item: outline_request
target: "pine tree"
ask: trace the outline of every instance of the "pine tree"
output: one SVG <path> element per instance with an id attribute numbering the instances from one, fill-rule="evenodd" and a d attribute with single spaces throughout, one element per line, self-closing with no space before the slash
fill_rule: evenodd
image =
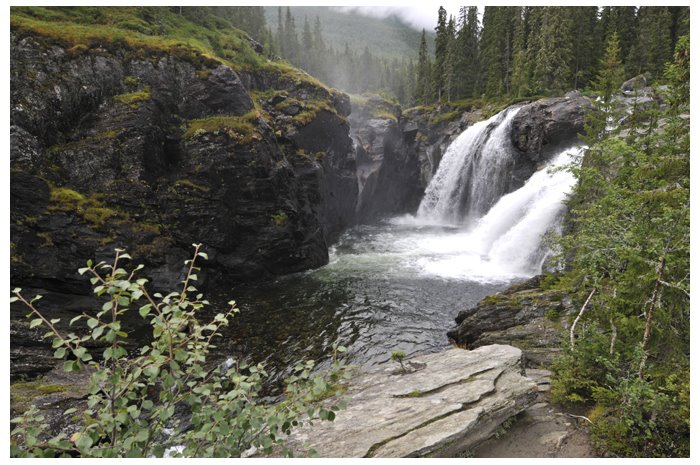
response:
<path id="1" fill-rule="evenodd" d="M 565 7 L 548 7 L 543 12 L 541 28 L 539 30 L 537 45 L 538 49 L 533 74 L 533 82 L 537 93 L 561 93 L 569 87 L 571 73 L 569 67 L 569 60 L 572 53 L 571 34 L 570 35 L 571 22 L 565 13 Z"/>
<path id="2" fill-rule="evenodd" d="M 435 42 L 435 57 L 433 71 L 432 82 L 434 91 L 433 92 L 439 102 L 444 98 L 446 62 L 447 58 L 449 40 L 447 26 L 447 14 L 445 9 L 441 6 L 438 11 L 438 21 L 435 29 L 436 33 Z"/>
<path id="3" fill-rule="evenodd" d="M 530 7 L 522 7 L 521 13 L 517 15 L 515 22 L 513 49 L 513 71 L 511 77 L 511 84 L 512 94 L 518 97 L 522 97 L 531 95 L 531 80 L 532 68 L 530 60 L 528 58 L 528 36 L 529 30 L 528 23 L 530 12 Z"/>
<path id="4" fill-rule="evenodd" d="M 461 7 L 460 10 L 457 35 L 457 53 L 458 57 L 457 68 L 458 81 L 457 90 L 459 98 L 471 97 L 478 93 L 479 73 L 480 75 L 479 62 L 479 34 L 478 7 Z"/>
<path id="5" fill-rule="evenodd" d="M 423 29 L 419 48 L 416 78 L 415 90 L 414 94 L 416 103 L 427 104 L 430 97 L 430 90 L 432 83 L 430 69 L 430 62 L 428 54 L 426 36 L 425 30 Z"/>

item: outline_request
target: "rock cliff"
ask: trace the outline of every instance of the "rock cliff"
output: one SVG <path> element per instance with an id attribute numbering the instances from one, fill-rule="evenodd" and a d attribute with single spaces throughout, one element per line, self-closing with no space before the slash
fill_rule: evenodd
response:
<path id="1" fill-rule="evenodd" d="M 200 277 L 200 286 L 216 286 L 230 282 L 266 278 L 320 266 L 328 262 L 328 246 L 354 220 L 357 191 L 354 155 L 347 119 L 350 109 L 348 96 L 328 89 L 303 72 L 270 62 L 259 66 L 243 66 L 182 46 L 162 50 L 122 41 L 92 40 L 87 44 L 15 22 L 11 31 L 11 285 L 44 294 L 44 308 L 54 317 L 65 317 L 91 307 L 89 284 L 75 273 L 88 259 L 107 260 L 117 246 L 128 250 L 136 263 L 145 263 L 154 287 L 169 290 L 178 285 L 184 260 L 189 257 L 192 243 L 202 242 L 210 259 Z M 13 306 L 13 374 L 42 372 L 49 368 L 38 359 L 26 359 L 35 350 L 23 321 L 24 309 Z"/>
<path id="2" fill-rule="evenodd" d="M 437 107 L 416 107 L 402 112 L 400 108 L 378 97 L 356 98 L 350 118 L 351 130 L 357 153 L 357 174 L 360 191 L 357 208 L 359 222 L 370 222 L 385 216 L 415 212 L 447 148 L 456 137 L 475 122 L 485 119 L 504 108 L 493 104 L 481 106 L 475 103 L 447 104 Z M 507 192 L 517 189 L 550 157 L 558 150 L 574 144 L 583 130 L 585 111 L 591 105 L 587 98 L 575 93 L 565 97 L 550 98 L 519 104 L 521 108 L 513 121 L 510 135 L 513 146 L 514 157 L 511 178 L 503 183 L 508 187 Z"/>

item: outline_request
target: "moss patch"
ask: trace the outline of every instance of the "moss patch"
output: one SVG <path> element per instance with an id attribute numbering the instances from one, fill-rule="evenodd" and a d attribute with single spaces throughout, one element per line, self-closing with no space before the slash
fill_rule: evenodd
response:
<path id="1" fill-rule="evenodd" d="M 141 102 L 149 101 L 151 98 L 151 94 L 150 89 L 147 85 L 145 88 L 135 92 L 128 93 L 116 95 L 113 98 L 114 101 L 120 103 L 128 105 L 131 109 L 137 109 Z"/>
<path id="2" fill-rule="evenodd" d="M 273 222 L 274 223 L 278 226 L 282 226 L 283 225 L 287 222 L 288 218 L 287 214 L 284 212 L 279 212 L 277 213 L 272 215 L 271 218 Z"/>
<path id="3" fill-rule="evenodd" d="M 76 214 L 84 220 L 96 227 L 103 227 L 108 219 L 119 217 L 124 215 L 114 210 L 107 207 L 99 200 L 99 196 L 94 195 L 87 197 L 74 190 L 63 187 L 51 187 L 50 196 L 50 204 L 48 208 L 51 211 L 57 211 Z"/>
<path id="4" fill-rule="evenodd" d="M 30 382 L 23 382 L 13 383 L 10 385 L 11 403 L 11 407 L 17 414 L 21 414 L 28 410 L 37 398 L 53 394 L 66 392 L 70 386 L 62 384 L 47 384 L 40 380 Z"/>
<path id="5" fill-rule="evenodd" d="M 200 137 L 207 134 L 226 134 L 232 139 L 241 144 L 247 144 L 253 141 L 258 141 L 262 139 L 257 123 L 260 116 L 258 111 L 254 110 L 242 116 L 217 116 L 199 119 L 191 120 L 187 123 L 187 127 L 183 136 L 186 139 L 192 139 Z"/>

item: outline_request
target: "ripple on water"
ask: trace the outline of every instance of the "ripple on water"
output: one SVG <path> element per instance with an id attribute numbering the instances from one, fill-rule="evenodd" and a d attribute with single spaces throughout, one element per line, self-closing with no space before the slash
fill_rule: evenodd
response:
<path id="1" fill-rule="evenodd" d="M 265 361 L 274 375 L 279 376 L 291 365 L 302 359 L 327 360 L 335 340 L 348 347 L 348 360 L 364 367 L 388 362 L 392 351 L 400 350 L 409 355 L 443 349 L 449 345 L 445 332 L 454 325 L 454 318 L 460 310 L 470 307 L 487 295 L 504 289 L 510 281 L 509 276 L 490 281 L 465 274 L 453 273 L 449 267 L 449 246 L 462 247 L 463 233 L 453 227 L 387 223 L 376 226 L 359 226 L 348 231 L 332 249 L 329 264 L 321 268 L 279 278 L 273 282 L 239 285 L 224 299 L 235 298 L 242 310 L 225 334 L 219 350 L 231 354 L 245 354 L 254 361 Z"/>

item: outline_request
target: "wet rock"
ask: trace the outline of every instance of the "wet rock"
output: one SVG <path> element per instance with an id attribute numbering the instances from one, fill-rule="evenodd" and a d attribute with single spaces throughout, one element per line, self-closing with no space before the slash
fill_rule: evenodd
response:
<path id="1" fill-rule="evenodd" d="M 45 374 L 42 378 L 29 382 L 22 381 L 10 384 L 11 407 L 10 412 L 11 418 L 20 415 L 34 405 L 39 409 L 44 418 L 43 423 L 47 424 L 44 434 L 52 437 L 62 432 L 69 436 L 79 429 L 80 414 L 76 412 L 70 419 L 63 413 L 70 408 L 76 408 L 79 412 L 87 408 L 87 401 L 89 381 L 92 371 L 87 369 L 78 372 L 64 373 L 62 365 Z"/>
<path id="2" fill-rule="evenodd" d="M 414 360 L 426 366 L 407 375 L 390 367 L 363 374 L 352 379 L 345 394 L 349 406 L 338 413 L 333 423 L 320 423 L 295 430 L 289 438 L 292 449 L 308 443 L 323 457 L 438 457 L 453 456 L 459 452 L 471 449 L 494 433 L 501 423 L 523 410 L 535 400 L 537 394 L 534 383 L 521 375 L 520 350 L 509 346 L 496 345 L 483 347 L 473 351 L 458 349 L 418 357 Z"/>
<path id="3" fill-rule="evenodd" d="M 511 137 L 514 145 L 531 162 L 538 163 L 548 158 L 556 150 L 565 146 L 569 146 L 576 142 L 578 135 L 583 129 L 586 108 L 591 108 L 592 106 L 589 100 L 582 96 L 578 95 L 569 97 L 541 99 L 523 106 L 513 119 Z"/>
<path id="4" fill-rule="evenodd" d="M 328 262 L 328 245 L 354 220 L 357 189 L 353 148 L 345 115 L 349 110 L 348 96 L 300 78 L 302 72 L 276 73 L 256 68 L 241 74 L 208 58 L 130 49 L 124 44 L 70 54 L 61 45 L 13 31 L 11 39 L 11 285 L 40 290 L 57 298 L 92 295 L 88 281 L 75 273 L 88 259 L 111 260 L 116 247 L 127 249 L 136 263 L 142 263 L 154 289 L 170 291 L 181 284 L 184 260 L 190 257 L 192 243 L 202 243 L 210 258 L 199 274 L 198 287 L 206 291 L 238 281 L 265 279 L 320 266 Z M 304 109 L 323 108 L 315 113 L 305 111 L 303 120 L 282 113 L 264 100 L 266 115 L 253 112 L 252 90 L 270 91 Z M 16 374 L 36 374 L 47 369 L 37 352 L 36 363 L 21 362 L 22 357 L 34 357 L 32 345 L 24 346 L 19 332 L 13 340 Z M 57 306 L 50 306 L 48 312 L 67 314 Z M 20 321 L 21 315 L 13 310 L 13 320 Z M 41 369 L 30 372 L 33 364 Z"/>
<path id="5" fill-rule="evenodd" d="M 484 298 L 475 307 L 461 311 L 455 319 L 457 326 L 446 334 L 458 344 L 470 348 L 493 344 L 510 344 L 522 349 L 527 366 L 547 366 L 560 352 L 561 343 L 568 325 L 568 316 L 576 311 L 569 296 L 559 291 L 544 291 L 539 286 L 541 275 L 514 286 L 500 293 Z"/>
<path id="6" fill-rule="evenodd" d="M 400 108 L 393 104 L 378 97 L 370 97 L 367 101 L 356 104 L 350 116 L 351 133 L 355 145 L 357 164 L 357 179 L 359 190 L 356 210 L 359 222 L 370 222 L 384 216 L 415 211 L 420 201 L 424 188 L 420 181 L 420 162 L 417 147 L 416 136 L 418 132 L 417 123 L 402 119 Z"/>

